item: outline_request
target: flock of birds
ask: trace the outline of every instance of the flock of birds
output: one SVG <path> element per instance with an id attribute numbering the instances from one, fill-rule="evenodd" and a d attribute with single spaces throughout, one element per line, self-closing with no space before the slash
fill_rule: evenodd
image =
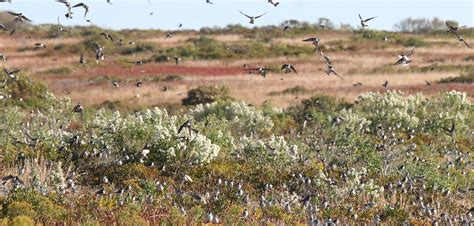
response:
<path id="1" fill-rule="evenodd" d="M 302 40 L 304 42 L 308 42 L 314 45 L 324 61 L 326 68 L 324 71 L 327 75 L 333 74 L 344 80 L 344 77 L 337 72 L 333 63 L 328 55 L 326 55 L 319 49 L 321 40 L 317 37 L 312 37 Z M 69 0 L 56 0 L 56 1 L 65 5 L 68 10 L 64 16 L 68 19 L 72 19 L 75 12 L 71 11 L 75 8 L 83 8 L 84 12 L 84 17 L 85 19 L 90 9 L 87 4 L 81 2 L 73 5 Z M 464 43 L 468 48 L 472 48 L 460 34 L 460 28 L 456 26 L 448 21 L 446 21 L 447 31 L 455 35 L 459 41 Z M 398 59 L 394 65 L 408 66 L 412 61 L 410 58 L 415 50 L 413 46 L 407 53 L 399 55 Z M 250 73 L 256 73 L 266 78 L 267 73 L 273 71 L 273 69 L 262 67 L 248 68 L 248 65 L 244 65 L 244 69 Z M 98 62 L 105 59 L 104 51 L 105 47 L 96 42 L 90 43 L 94 46 L 96 62 Z M 22 13 L 7 11 L 10 15 L 14 16 L 14 21 L 20 23 L 33 21 Z M 248 19 L 250 24 L 255 24 L 256 20 L 266 15 L 266 13 L 256 16 L 251 16 L 241 11 L 238 11 Z M 288 64 L 283 64 L 280 70 L 286 73 L 297 72 L 295 66 Z M 359 13 L 360 24 L 362 29 L 368 27 L 368 22 L 376 18 L 376 17 L 363 18 Z M 114 41 L 114 37 L 110 34 L 102 31 L 99 35 L 109 41 Z M 59 16 L 58 19 L 58 33 L 67 32 L 60 23 Z M 5 68 L 4 70 L 9 76 L 13 78 L 15 73 L 19 71 L 17 70 L 9 71 Z M 35 49 L 46 48 L 46 45 L 42 43 L 35 43 Z M 276 7 L 280 4 L 277 0 L 268 0 L 269 3 Z M 82 53 L 79 62 L 83 64 L 87 63 Z M 173 32 L 166 33 L 165 39 L 172 38 L 173 36 Z M 0 24 L 0 29 L 4 31 L 9 31 L 9 29 L 2 24 Z M 180 62 L 181 58 L 176 56 L 174 59 L 177 66 Z M 0 59 L 4 61 L 8 58 L 3 54 L 0 54 Z M 139 65 L 144 64 L 143 60 L 142 61 L 130 62 Z M 117 42 L 121 46 L 125 42 L 121 39 Z M 209 0 L 206 0 L 207 4 L 215 4 Z M 389 81 L 386 81 L 383 86 L 387 87 Z M 133 45 L 134 41 L 129 41 L 128 44 Z M 354 86 L 362 85 L 362 83 L 356 83 Z M 12 30 L 10 34 L 14 34 L 16 30 Z M 285 26 L 285 30 L 289 29 L 289 26 Z M 112 4 L 111 0 L 107 0 L 108 3 Z M 112 84 L 117 87 L 118 87 L 116 82 Z M 389 37 L 385 37 L 384 40 L 387 41 Z M 89 19 L 85 21 L 92 23 Z M 182 27 L 181 23 L 178 27 Z M 325 27 L 322 23 L 321 27 Z"/>
<path id="2" fill-rule="evenodd" d="M 290 196 L 277 198 L 271 184 L 265 184 L 264 192 L 257 201 L 261 207 L 276 205 L 283 207 L 288 213 L 292 213 L 292 207 L 297 205 L 305 207 L 312 213 L 309 218 L 309 224 L 316 225 L 323 223 L 338 224 L 338 219 L 329 218 L 322 221 L 318 220 L 313 213 L 319 210 L 337 207 L 337 203 L 330 203 L 322 197 L 318 197 L 319 192 L 313 191 L 309 194 L 296 195 L 296 200 L 290 200 Z M 224 180 L 219 178 L 215 182 L 214 190 L 210 191 L 203 195 L 184 191 L 179 187 L 174 188 L 174 194 L 180 196 L 190 196 L 197 202 L 207 206 L 210 200 L 219 200 L 224 192 L 235 194 L 245 204 L 251 202 L 249 194 L 245 192 L 244 183 L 231 180 Z M 429 217 L 440 216 L 435 221 L 445 223 L 449 222 L 460 223 L 472 217 L 474 210 L 470 209 L 466 216 L 448 217 L 446 213 L 440 215 L 436 212 L 439 208 L 439 200 L 424 201 L 422 195 L 412 201 L 413 206 Z M 384 196 L 393 196 L 399 193 L 414 193 L 425 187 L 420 178 L 407 176 L 394 183 L 390 183 L 385 186 Z M 344 77 L 335 70 L 334 64 L 330 57 L 320 50 L 321 40 L 317 37 L 311 37 L 301 41 L 310 43 L 315 46 L 315 50 L 322 58 L 326 67 L 325 73 L 329 75 L 333 74 L 344 80 Z M 295 173 L 287 184 L 282 184 L 283 188 L 295 187 L 299 186 L 305 188 L 310 189 L 313 184 L 310 177 L 301 173 Z M 72 18 L 74 14 L 73 9 L 81 7 L 84 11 L 83 17 L 87 18 L 90 7 L 84 3 L 72 4 L 67 0 L 55 0 L 66 6 L 67 10 L 64 16 L 68 19 Z M 411 47 L 406 53 L 399 55 L 397 61 L 392 65 L 399 65 L 406 66 L 412 63 L 412 57 L 415 48 Z M 449 32 L 457 37 L 458 41 L 463 42 L 468 48 L 472 48 L 460 34 L 460 28 L 449 22 L 445 22 Z M 7 11 L 16 23 L 32 22 L 32 20 L 20 12 Z M 105 58 L 104 47 L 94 42 L 95 56 L 97 63 Z M 2 178 L 2 186 L 8 182 L 20 186 L 24 182 L 17 176 L 10 175 Z M 181 125 L 178 130 L 178 135 L 187 129 L 189 133 L 197 132 L 193 127 L 193 120 L 188 120 Z M 274 69 L 264 67 L 252 68 L 247 67 L 243 69 L 264 76 Z M 131 195 L 134 202 L 138 197 L 133 196 L 132 187 L 119 189 L 116 193 L 121 197 L 125 194 Z M 298 73 L 296 67 L 290 64 L 283 64 L 280 69 L 285 73 Z M 250 24 L 255 24 L 258 19 L 266 15 L 266 12 L 257 16 L 251 16 L 241 11 L 239 12 L 248 19 Z M 109 184 L 108 177 L 103 177 L 101 183 L 105 186 L 95 193 L 99 196 L 108 194 L 105 185 Z M 206 218 L 207 222 L 214 223 L 220 223 L 220 217 L 208 211 Z M 361 29 L 368 27 L 368 23 L 377 17 L 364 18 L 359 14 Z M 19 69 L 11 70 L 4 68 L 3 72 L 11 79 L 15 79 L 15 75 L 22 70 Z M 157 181 L 156 185 L 159 191 L 171 189 L 170 185 Z M 329 179 L 328 184 L 335 184 L 340 180 L 345 180 L 348 175 L 342 174 L 339 178 Z M 192 177 L 184 174 L 181 185 L 193 183 Z M 115 38 L 106 32 L 98 34 L 106 40 L 113 42 Z M 78 103 L 71 112 L 83 114 L 84 107 Z M 353 220 L 357 220 L 358 216 L 352 206 L 348 211 Z M 314 198 L 324 199 L 319 206 L 309 201 Z M 245 208 L 241 216 L 244 220 L 249 218 L 249 210 Z M 71 178 L 68 178 L 68 187 L 73 190 L 76 188 Z M 58 16 L 58 32 L 68 32 L 61 25 Z M 46 48 L 45 44 L 36 42 L 35 49 Z M 85 56 L 81 53 L 80 64 L 86 64 Z M 281 3 L 274 0 L 267 1 L 276 7 Z M 181 57 L 173 57 L 177 66 L 181 62 Z M 454 122 L 451 128 L 443 129 L 452 133 L 455 129 Z M 445 197 L 450 197 L 450 190 L 442 191 Z M 366 203 L 363 208 L 372 208 L 374 203 Z M 0 29 L 6 32 L 10 29 L 0 24 Z M 141 154 L 145 158 L 149 152 L 144 149 Z M 181 214 L 186 215 L 186 210 L 180 205 Z M 380 215 L 372 223 L 380 224 Z M 130 62 L 139 65 L 144 64 L 143 61 Z M 169 32 L 165 38 L 172 38 L 173 34 Z M 6 56 L 0 53 L 0 59 L 6 60 Z M 119 87 L 118 82 L 114 81 L 112 86 Z M 143 82 L 136 82 L 136 86 L 141 87 Z M 153 202 L 152 197 L 146 197 L 148 202 Z M 415 162 L 424 161 L 416 156 Z M 383 87 L 388 87 L 388 81 L 384 82 Z M 206 0 L 206 4 L 215 4 L 209 0 Z M 119 203 L 123 205 L 124 199 L 120 198 Z M 358 82 L 353 86 L 360 86 L 363 84 Z M 118 44 L 122 45 L 124 41 L 120 39 Z M 305 123 L 311 119 L 305 116 Z M 454 167 L 462 160 L 456 160 Z M 13 35 L 15 31 L 11 30 L 9 34 Z M 133 40 L 127 43 L 133 45 Z M 106 1 L 111 4 L 110 0 Z"/>

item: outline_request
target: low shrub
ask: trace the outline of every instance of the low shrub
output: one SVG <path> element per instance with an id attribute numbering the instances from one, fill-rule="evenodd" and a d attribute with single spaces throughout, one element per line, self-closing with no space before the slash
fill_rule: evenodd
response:
<path id="1" fill-rule="evenodd" d="M 233 98 L 229 96 L 229 89 L 224 86 L 201 86 L 199 87 L 194 89 L 190 89 L 188 92 L 188 96 L 182 100 L 182 104 L 185 105 L 196 105 L 201 104 L 212 103 L 218 101 L 225 101 L 232 100 Z"/>

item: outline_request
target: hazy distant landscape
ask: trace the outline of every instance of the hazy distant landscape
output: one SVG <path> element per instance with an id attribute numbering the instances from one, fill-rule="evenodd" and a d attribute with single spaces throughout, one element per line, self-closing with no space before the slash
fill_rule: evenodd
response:
<path id="1" fill-rule="evenodd" d="M 407 19 L 394 23 L 395 32 L 333 24 L 327 17 L 313 23 L 290 19 L 278 25 L 248 27 L 236 25 L 195 30 L 178 27 L 173 30 L 110 30 L 95 26 L 64 26 L 59 23 L 37 25 L 13 22 L 11 15 L 1 11 L 0 23 L 9 29 L 0 32 L 0 64 L 4 70 L 0 76 L 0 225 L 67 224 L 245 224 L 381 224 L 441 224 L 468 225 L 473 223 L 473 183 L 474 111 L 474 49 L 474 28 L 460 26 L 458 37 L 447 31 L 446 21 L 439 19 Z M 400 59 L 399 55 L 409 55 L 408 66 L 394 65 Z M 312 37 L 320 38 L 318 46 L 302 40 Z M 325 73 L 328 67 L 335 69 L 339 75 Z M 285 71 L 284 64 L 291 65 L 295 68 Z"/>

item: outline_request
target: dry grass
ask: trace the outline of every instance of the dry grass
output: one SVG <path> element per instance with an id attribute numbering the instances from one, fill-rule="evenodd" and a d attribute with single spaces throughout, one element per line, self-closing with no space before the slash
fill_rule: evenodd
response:
<path id="1" fill-rule="evenodd" d="M 12 42 L 7 45 L 3 42 L 0 47 L 10 51 L 6 54 L 10 59 L 6 62 L 0 62 L 0 66 L 10 68 L 21 68 L 33 73 L 55 68 L 68 67 L 74 71 L 69 75 L 50 75 L 32 76 L 44 82 L 59 96 L 68 95 L 75 101 L 88 105 L 100 104 L 109 101 L 144 106 L 173 103 L 180 103 L 189 89 L 202 85 L 226 85 L 233 97 L 254 104 L 260 104 L 265 101 L 270 101 L 277 106 L 286 107 L 312 95 L 325 94 L 352 101 L 361 93 L 372 92 L 383 92 L 387 89 L 380 86 L 385 80 L 389 80 L 389 89 L 396 89 L 411 93 L 421 93 L 431 95 L 441 91 L 449 91 L 453 89 L 467 92 L 470 99 L 474 99 L 474 90 L 472 85 L 457 85 L 435 84 L 434 82 L 443 78 L 460 76 L 460 71 L 443 72 L 433 71 L 422 73 L 409 73 L 409 68 L 398 68 L 399 73 L 366 73 L 378 68 L 388 67 L 397 60 L 397 56 L 408 48 L 389 42 L 364 42 L 357 46 L 355 50 L 334 50 L 328 43 L 341 40 L 346 45 L 355 45 L 350 41 L 351 33 L 338 34 L 331 32 L 318 34 L 328 49 L 324 52 L 331 57 L 337 71 L 345 76 L 344 80 L 324 74 L 324 62 L 318 54 L 309 57 L 295 58 L 282 57 L 261 59 L 223 60 L 198 60 L 192 61 L 184 60 L 181 65 L 175 66 L 172 62 L 161 64 L 148 64 L 141 66 L 134 66 L 116 62 L 114 56 L 99 65 L 78 66 L 78 56 L 53 56 L 46 58 L 40 58 L 41 51 L 30 51 L 16 52 L 19 47 L 32 45 L 36 42 L 42 42 L 52 47 L 59 44 L 74 44 L 82 41 L 76 38 L 40 40 L 6 38 Z M 422 67 L 432 65 L 470 65 L 465 59 L 473 54 L 473 50 L 466 48 L 454 40 L 447 40 L 428 37 L 424 40 L 430 42 L 429 46 L 416 49 L 413 58 L 415 67 Z M 292 63 L 300 74 L 288 74 L 272 73 L 266 78 L 247 74 L 241 67 L 245 64 L 257 67 L 264 66 L 277 67 L 284 63 Z M 178 81 L 153 81 L 145 82 L 142 88 L 136 88 L 132 82 L 124 83 L 118 88 L 111 86 L 111 80 L 118 79 L 132 81 L 163 76 L 178 75 L 185 79 Z M 179 34 L 170 39 L 160 37 L 142 40 L 146 42 L 153 42 L 165 48 L 184 44 L 187 39 L 199 35 Z M 289 95 L 269 96 L 269 92 L 279 92 L 296 86 L 302 86 L 311 92 L 300 96 Z M 297 45 L 312 45 L 301 41 L 305 36 L 290 39 L 286 38 L 274 39 L 273 42 Z M 240 35 L 216 35 L 211 38 L 224 42 L 244 41 Z M 129 60 L 146 59 L 150 54 L 134 54 Z M 363 87 L 352 87 L 355 82 L 363 82 Z M 424 81 L 431 81 L 434 85 L 426 86 Z M 163 86 L 170 88 L 166 92 L 162 91 Z"/>

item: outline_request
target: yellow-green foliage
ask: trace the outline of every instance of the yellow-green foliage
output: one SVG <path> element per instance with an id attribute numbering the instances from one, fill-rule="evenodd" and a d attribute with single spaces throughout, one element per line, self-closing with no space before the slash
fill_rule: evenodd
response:
<path id="1" fill-rule="evenodd" d="M 129 225 L 144 226 L 149 225 L 146 221 L 139 216 L 139 214 L 133 211 L 129 210 L 124 210 L 117 213 L 117 224 L 122 225 Z"/>
<path id="2" fill-rule="evenodd" d="M 37 215 L 32 205 L 29 203 L 21 201 L 14 201 L 10 203 L 9 204 L 6 208 L 7 216 L 12 219 L 18 216 L 19 216 L 23 215 L 28 217 L 35 218 Z"/>
<path id="3" fill-rule="evenodd" d="M 11 220 L 10 225 L 13 226 L 34 226 L 35 224 L 35 223 L 30 217 L 26 216 L 19 215 L 21 216 L 17 216 Z"/>

